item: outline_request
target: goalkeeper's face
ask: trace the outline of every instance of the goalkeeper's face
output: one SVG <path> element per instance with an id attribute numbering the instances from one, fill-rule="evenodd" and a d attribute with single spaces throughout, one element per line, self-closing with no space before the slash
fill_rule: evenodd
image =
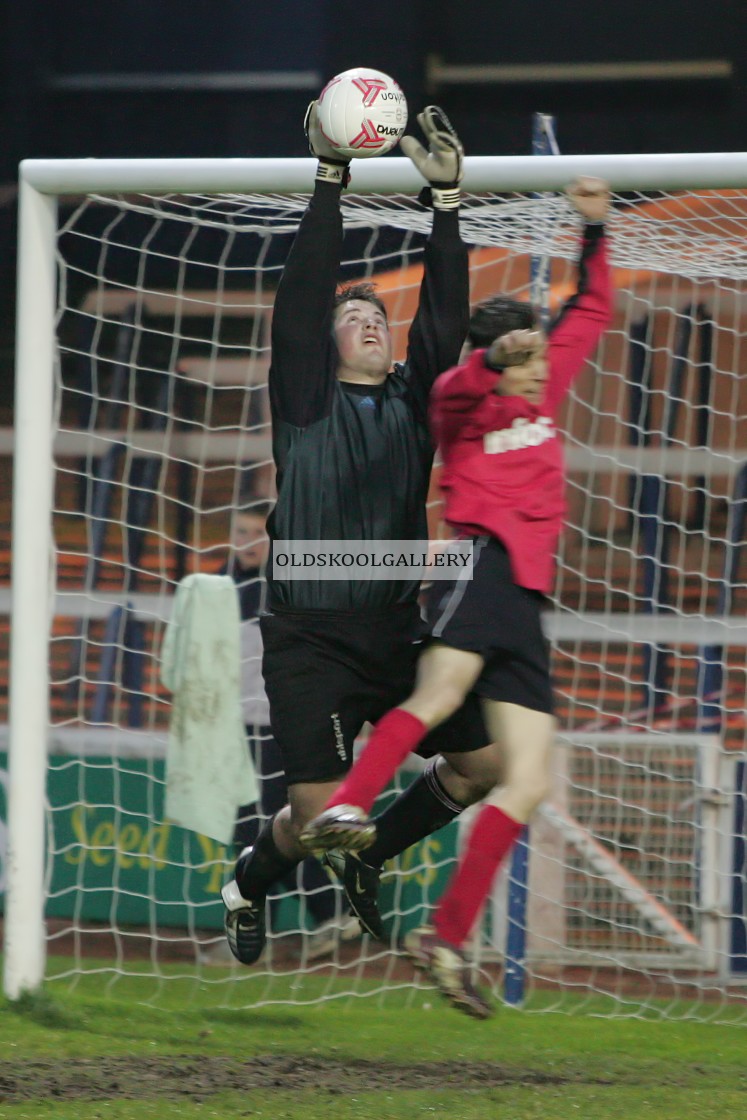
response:
<path id="1" fill-rule="evenodd" d="M 392 367 L 392 339 L 384 312 L 372 302 L 354 299 L 340 304 L 335 311 L 334 329 L 339 358 L 338 378 L 348 380 L 377 383 L 384 381 Z"/>

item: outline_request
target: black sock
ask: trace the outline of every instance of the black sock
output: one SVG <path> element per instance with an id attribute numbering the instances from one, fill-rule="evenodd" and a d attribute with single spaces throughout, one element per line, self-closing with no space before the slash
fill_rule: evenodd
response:
<path id="1" fill-rule="evenodd" d="M 433 760 L 420 775 L 402 792 L 385 812 L 375 819 L 377 827 L 377 838 L 373 845 L 362 852 L 361 857 L 365 863 L 377 867 L 402 852 L 413 844 L 441 828 L 458 816 L 466 807 L 453 800 L 438 778 Z"/>
<path id="2" fill-rule="evenodd" d="M 299 860 L 286 857 L 277 847 L 273 835 L 273 816 L 264 825 L 250 853 L 236 862 L 235 877 L 241 894 L 246 898 L 253 899 L 263 898 L 274 883 L 285 876 L 297 866 Z"/>
<path id="3" fill-rule="evenodd" d="M 256 843 L 261 827 L 261 821 L 259 817 L 259 806 L 255 803 L 240 807 L 237 812 L 237 817 L 232 840 L 234 851 L 234 858 L 237 859 L 245 848 Z"/>

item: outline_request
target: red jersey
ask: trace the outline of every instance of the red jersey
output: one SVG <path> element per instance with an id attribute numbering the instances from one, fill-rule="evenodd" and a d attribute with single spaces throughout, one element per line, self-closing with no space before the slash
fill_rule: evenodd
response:
<path id="1" fill-rule="evenodd" d="M 578 290 L 565 307 L 548 340 L 548 377 L 542 402 L 533 405 L 521 396 L 500 396 L 493 391 L 500 374 L 485 365 L 485 350 L 475 350 L 465 363 L 439 376 L 431 395 L 430 420 L 443 457 L 441 484 L 444 493 L 446 521 L 461 535 L 490 535 L 500 539 L 509 553 L 514 580 L 521 586 L 548 594 L 552 588 L 555 551 L 565 512 L 565 475 L 562 448 L 556 426 L 557 413 L 564 396 L 612 318 L 612 293 L 603 227 L 587 226 L 580 262 Z"/>

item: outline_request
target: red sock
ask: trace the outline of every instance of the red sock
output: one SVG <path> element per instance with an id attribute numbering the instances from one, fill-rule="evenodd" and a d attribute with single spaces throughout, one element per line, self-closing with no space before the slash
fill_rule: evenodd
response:
<path id="1" fill-rule="evenodd" d="M 360 807 L 369 814 L 377 796 L 394 774 L 401 763 L 426 735 L 427 727 L 423 722 L 404 710 L 396 708 L 386 714 L 376 725 L 367 744 L 345 779 L 327 803 L 327 808 L 342 804 L 348 804 Z"/>
<path id="2" fill-rule="evenodd" d="M 460 948 L 467 939 L 487 897 L 500 864 L 517 839 L 524 826 L 495 806 L 486 804 L 479 813 L 460 858 L 459 864 L 437 906 L 434 918 L 434 926 L 438 937 Z"/>

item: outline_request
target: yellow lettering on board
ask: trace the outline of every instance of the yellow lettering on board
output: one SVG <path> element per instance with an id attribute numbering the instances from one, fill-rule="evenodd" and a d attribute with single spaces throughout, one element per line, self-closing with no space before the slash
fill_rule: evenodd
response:
<path id="1" fill-rule="evenodd" d="M 427 838 L 405 851 L 399 858 L 399 870 L 405 882 L 412 880 L 420 886 L 425 887 L 431 886 L 438 876 L 435 864 L 438 860 L 442 850 L 442 842 L 431 838 Z"/>
<path id="2" fill-rule="evenodd" d="M 115 831 L 113 821 L 102 821 L 96 827 L 91 835 L 89 855 L 91 862 L 98 866 L 104 866 L 112 861 Z"/>
<path id="3" fill-rule="evenodd" d="M 202 851 L 204 858 L 203 863 L 195 867 L 198 872 L 208 874 L 208 879 L 204 886 L 205 894 L 218 894 L 224 882 L 226 866 L 228 859 L 227 850 L 225 846 L 211 839 L 200 834 L 196 834 L 197 841 Z"/>
<path id="4" fill-rule="evenodd" d="M 170 830 L 170 824 L 163 823 L 154 826 L 145 832 L 139 850 L 140 854 L 139 865 L 142 869 L 147 870 L 154 864 L 156 870 L 163 870 L 167 865 L 167 853 Z"/>
<path id="5" fill-rule="evenodd" d="M 415 874 L 415 879 L 418 884 L 423 887 L 429 887 L 435 881 L 437 874 L 434 863 L 442 849 L 441 842 L 430 837 L 422 840 L 420 852 L 420 859 L 423 867 Z"/>
<path id="6" fill-rule="evenodd" d="M 86 805 L 77 805 L 71 814 L 71 825 L 73 833 L 78 843 L 75 849 L 65 853 L 64 859 L 67 864 L 80 865 L 85 858 L 86 851 L 89 846 L 86 823 Z"/>
<path id="7" fill-rule="evenodd" d="M 138 851 L 142 842 L 142 831 L 137 824 L 131 822 L 125 824 L 121 829 L 117 838 L 117 862 L 120 867 L 126 869 L 133 867 L 135 863 L 135 859 L 132 853 Z"/>

